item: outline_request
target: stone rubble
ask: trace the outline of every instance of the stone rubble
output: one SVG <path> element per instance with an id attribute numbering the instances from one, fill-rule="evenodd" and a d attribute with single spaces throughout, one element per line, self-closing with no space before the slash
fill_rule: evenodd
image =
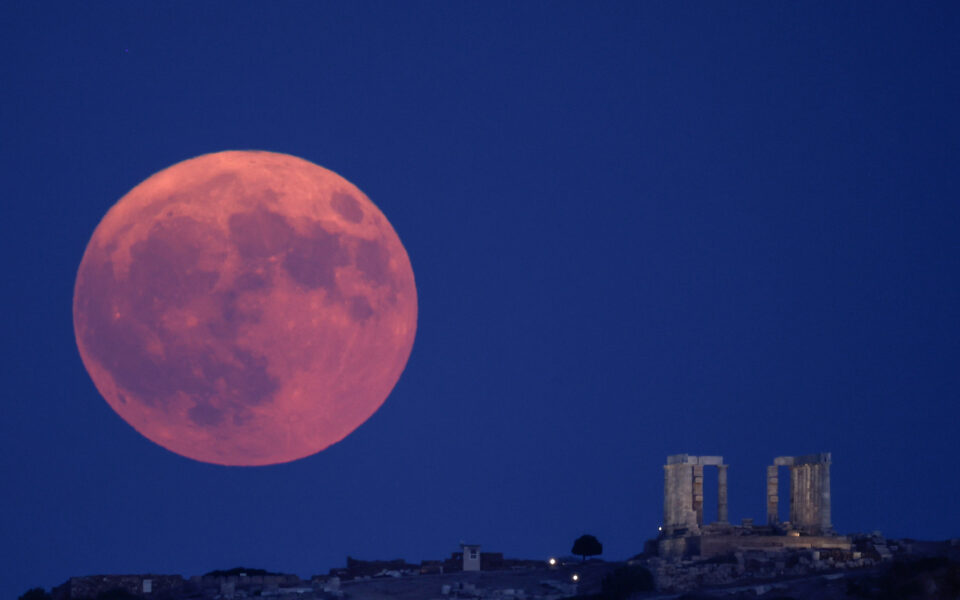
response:
<path id="1" fill-rule="evenodd" d="M 878 531 L 871 534 L 858 534 L 850 536 L 852 550 L 832 549 L 791 549 L 739 551 L 725 557 L 673 559 L 657 557 L 630 561 L 646 567 L 652 572 L 658 591 L 674 593 L 683 593 L 704 588 L 746 584 L 752 581 L 803 577 L 811 575 L 842 572 L 847 570 L 871 568 L 888 561 L 909 556 L 911 552 L 911 543 L 904 541 L 888 541 Z"/>

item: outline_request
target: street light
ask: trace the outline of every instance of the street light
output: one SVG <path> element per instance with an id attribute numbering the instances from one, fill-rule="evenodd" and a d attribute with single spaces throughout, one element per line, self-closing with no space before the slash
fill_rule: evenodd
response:
<path id="1" fill-rule="evenodd" d="M 552 566 L 556 566 L 557 562 L 557 559 L 553 557 L 550 557 L 548 561 L 549 566 L 554 567 Z"/>
<path id="2" fill-rule="evenodd" d="M 576 582 L 579 581 L 579 575 L 575 573 L 571 576 L 572 581 Z"/>

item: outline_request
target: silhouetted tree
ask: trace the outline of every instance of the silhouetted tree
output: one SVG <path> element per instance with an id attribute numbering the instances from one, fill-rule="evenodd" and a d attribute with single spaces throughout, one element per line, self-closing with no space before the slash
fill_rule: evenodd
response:
<path id="1" fill-rule="evenodd" d="M 51 595 L 44 589 L 39 587 L 30 589 L 20 596 L 19 595 L 19 600 L 51 600 Z"/>
<path id="2" fill-rule="evenodd" d="M 582 557 L 582 560 L 585 560 L 587 556 L 593 556 L 602 554 L 602 544 L 593 535 L 585 534 L 576 539 L 571 550 L 571 553 Z"/>

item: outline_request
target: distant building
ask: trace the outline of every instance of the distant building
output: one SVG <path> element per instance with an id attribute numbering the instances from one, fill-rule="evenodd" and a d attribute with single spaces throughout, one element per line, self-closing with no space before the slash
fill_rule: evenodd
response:
<path id="1" fill-rule="evenodd" d="M 462 554 L 462 571 L 481 571 L 481 562 L 480 545 L 472 544 L 461 544 Z"/>
<path id="2" fill-rule="evenodd" d="M 466 571 L 492 571 L 508 569 L 518 569 L 542 566 L 542 561 L 536 561 L 512 559 L 505 559 L 502 552 L 480 552 L 480 544 L 471 544 L 461 543 L 461 551 L 453 552 L 449 558 L 441 562 L 435 561 L 424 561 L 421 567 L 421 573 L 448 573 Z"/>

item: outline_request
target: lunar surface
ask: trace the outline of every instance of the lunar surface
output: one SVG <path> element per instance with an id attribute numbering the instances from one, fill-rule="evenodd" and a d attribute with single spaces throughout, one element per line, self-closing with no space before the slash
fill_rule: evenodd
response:
<path id="1" fill-rule="evenodd" d="M 112 207 L 97 227 L 85 251 L 76 280 L 73 309 L 75 335 L 83 363 L 100 393 L 121 417 L 147 438 L 174 452 L 196 460 L 225 465 L 267 465 L 295 460 L 315 453 L 344 438 L 380 408 L 401 375 L 411 351 L 416 330 L 417 296 L 410 259 L 391 225 L 374 204 L 350 182 L 330 171 L 293 156 L 266 152 L 239 151 L 208 154 L 168 167 L 137 186 Z"/>

